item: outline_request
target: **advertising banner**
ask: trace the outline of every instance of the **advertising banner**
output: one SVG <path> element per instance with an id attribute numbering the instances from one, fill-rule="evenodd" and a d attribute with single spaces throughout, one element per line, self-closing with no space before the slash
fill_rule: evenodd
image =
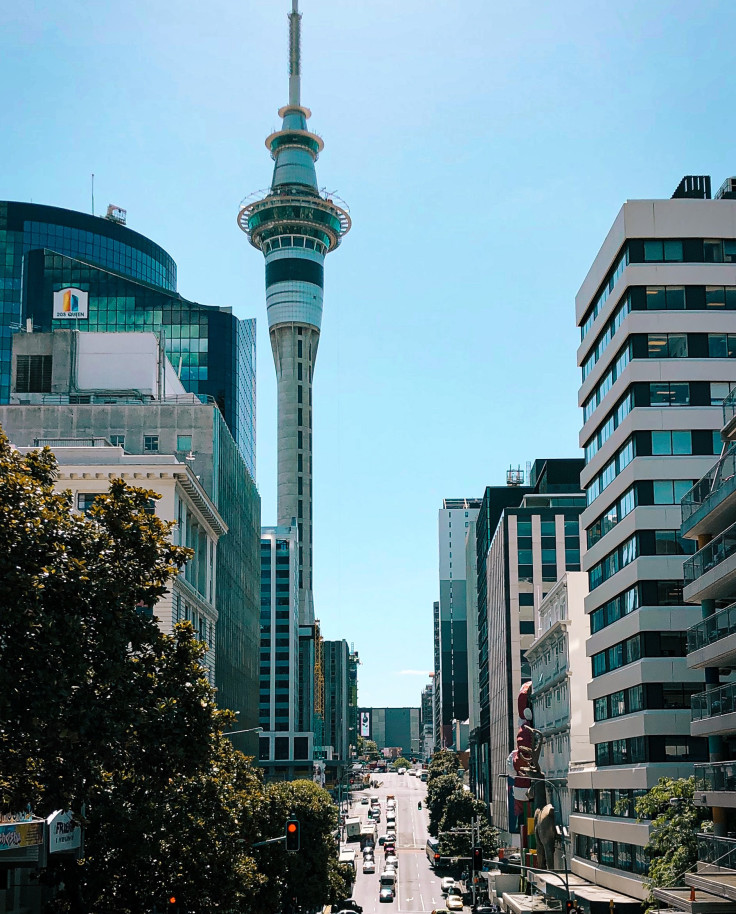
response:
<path id="1" fill-rule="evenodd" d="M 65 852 L 78 849 L 81 845 L 81 827 L 72 821 L 73 817 L 70 811 L 65 812 L 57 811 L 47 819 L 49 830 L 49 853 Z"/>
<path id="2" fill-rule="evenodd" d="M 88 292 L 79 289 L 74 287 L 68 287 L 53 293 L 53 319 L 88 319 Z"/>
<path id="3" fill-rule="evenodd" d="M 43 822 L 31 822 L 29 823 L 0 824 L 0 852 L 39 845 L 43 844 Z"/>
<path id="4" fill-rule="evenodd" d="M 364 738 L 370 738 L 371 734 L 371 714 L 369 710 L 364 710 L 360 712 L 360 736 Z"/>

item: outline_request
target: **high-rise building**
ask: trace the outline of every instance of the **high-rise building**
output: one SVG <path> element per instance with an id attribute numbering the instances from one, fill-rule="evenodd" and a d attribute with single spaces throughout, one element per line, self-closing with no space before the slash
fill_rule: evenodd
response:
<path id="1" fill-rule="evenodd" d="M 324 744 L 331 746 L 333 759 L 344 762 L 349 759 L 349 683 L 348 679 L 349 657 L 349 648 L 346 640 L 324 640 L 323 645 L 324 687 Z"/>
<path id="2" fill-rule="evenodd" d="M 478 630 L 477 622 L 478 610 L 477 566 L 477 541 L 476 520 L 471 520 L 466 531 L 464 547 L 466 571 L 467 634 L 468 680 L 468 718 L 469 750 L 473 749 L 475 740 L 470 738 L 472 734 L 477 734 L 480 723 L 480 704 Z M 477 770 L 469 757 L 469 785 L 472 792 L 476 793 L 475 775 Z"/>
<path id="3" fill-rule="evenodd" d="M 106 441 L 132 455 L 171 455 L 188 464 L 229 529 L 217 542 L 215 601 L 217 607 L 215 683 L 219 705 L 239 713 L 238 729 L 256 728 L 258 721 L 258 547 L 260 531 L 260 498 L 245 462 L 219 409 L 211 399 L 184 393 L 157 340 L 149 333 L 81 333 L 59 329 L 51 333 L 15 333 L 13 340 L 11 405 L 0 406 L 0 423 L 15 446 L 62 446 L 70 440 Z M 254 755 L 255 737 L 247 734 L 232 737 L 238 748 Z M 29 389 L 28 378 L 40 378 L 40 393 Z"/>
<path id="4" fill-rule="evenodd" d="M 243 203 L 237 221 L 252 245 L 262 251 L 265 261 L 267 316 L 277 378 L 278 398 L 278 524 L 289 525 L 296 519 L 299 534 L 300 618 L 303 625 L 313 625 L 312 528 L 312 382 L 321 328 L 325 255 L 337 247 L 351 224 L 346 209 L 334 202 L 334 195 L 319 192 L 314 164 L 324 145 L 321 138 L 306 128 L 311 112 L 301 104 L 300 90 L 301 72 L 300 39 L 301 18 L 297 0 L 293 0 L 289 20 L 289 103 L 278 111 L 283 125 L 265 141 L 275 163 L 270 190 L 265 198 Z"/>
<path id="5" fill-rule="evenodd" d="M 703 618 L 687 631 L 687 668 L 704 671 L 704 689 L 692 697 L 691 735 L 708 739 L 708 761 L 695 765 L 694 804 L 709 808 L 712 831 L 697 835 L 698 865 L 684 875 L 685 888 L 667 887 L 655 889 L 655 897 L 671 909 L 692 911 L 691 889 L 697 890 L 696 900 L 703 911 L 714 911 L 731 902 L 733 874 L 736 869 L 736 780 L 734 776 L 736 761 L 736 685 L 726 671 L 733 671 L 736 665 L 736 578 L 734 574 L 736 546 L 736 392 L 732 392 L 723 404 L 722 453 L 718 460 L 683 498 L 681 503 L 682 535 L 695 540 L 699 550 L 684 563 L 684 599 L 699 603 Z"/>
<path id="6" fill-rule="evenodd" d="M 484 556 L 478 554 L 480 574 L 483 578 L 485 618 L 479 636 L 479 670 L 481 666 L 481 641 L 484 666 L 481 676 L 481 716 L 488 720 L 488 728 L 475 735 L 471 756 L 487 756 L 487 769 L 474 773 L 474 783 L 490 787 L 489 796 L 494 825 L 501 830 L 504 841 L 519 832 L 505 779 L 507 759 L 514 747 L 518 724 L 517 697 L 522 684 L 531 678 L 526 653 L 535 636 L 535 615 L 543 598 L 566 571 L 580 571 L 579 516 L 584 506 L 584 498 L 579 491 L 579 476 L 583 461 L 575 459 L 536 460 L 531 469 L 529 489 L 512 485 L 511 505 L 501 511 Z M 479 518 L 499 510 L 491 489 L 486 494 Z M 481 602 L 479 586 L 479 619 Z M 519 500 L 513 505 L 514 494 Z"/>
<path id="7" fill-rule="evenodd" d="M 298 600 L 298 536 L 296 527 L 262 527 L 260 550 L 260 670 L 259 723 L 263 730 L 259 738 L 259 765 L 265 770 L 267 779 L 291 780 L 295 778 L 312 778 L 313 732 L 299 730 L 298 660 L 299 644 Z"/>
<path id="8" fill-rule="evenodd" d="M 434 748 L 434 682 L 433 677 L 428 684 L 422 689 L 420 707 L 420 737 L 421 753 L 424 759 L 432 755 Z"/>
<path id="9" fill-rule="evenodd" d="M 348 729 L 349 751 L 351 756 L 357 755 L 358 737 L 358 669 L 360 662 L 358 653 L 352 645 L 348 660 Z"/>
<path id="10" fill-rule="evenodd" d="M 433 695 L 433 707 L 434 749 L 438 750 L 442 748 L 441 718 L 442 720 L 441 689 L 437 686 L 440 680 L 441 658 L 440 623 L 440 603 L 436 600 L 433 604 L 433 655 L 434 663 L 433 680 L 434 684 Z"/>
<path id="11" fill-rule="evenodd" d="M 0 402 L 7 403 L 10 391 L 11 334 L 27 327 L 45 331 L 64 328 L 95 332 L 152 331 L 157 334 L 183 388 L 202 397 L 211 397 L 217 404 L 244 459 L 253 481 L 256 477 L 256 433 L 255 320 L 238 320 L 230 308 L 204 305 L 184 299 L 177 291 L 177 266 L 171 257 L 158 245 L 120 222 L 119 210 L 110 219 L 41 204 L 2 201 L 0 205 Z M 30 376 L 25 383 L 25 392 L 44 392 L 35 388 L 43 379 Z"/>
<path id="12" fill-rule="evenodd" d="M 580 438 L 586 456 L 581 481 L 587 499 L 581 520 L 588 543 L 582 569 L 588 572 L 590 593 L 584 604 L 591 624 L 587 649 L 593 668 L 587 694 L 595 709 L 590 735 L 595 751 L 595 765 L 570 773 L 573 807 L 570 828 L 574 843 L 573 870 L 599 883 L 643 898 L 649 823 L 632 821 L 635 798 L 663 777 L 690 776 L 694 762 L 706 761 L 707 743 L 690 732 L 690 698 L 703 689 L 703 670 L 687 667 L 686 630 L 700 619 L 700 608 L 684 605 L 683 560 L 696 544 L 681 536 L 679 500 L 709 468 L 720 449 L 721 404 L 736 380 L 734 311 L 736 307 L 736 201 L 731 181 L 710 200 L 710 178 L 687 176 L 670 199 L 630 200 L 622 206 L 576 297 L 576 318 L 582 337 L 577 359 L 583 376 L 578 398 L 584 414 Z"/>
<path id="13" fill-rule="evenodd" d="M 400 750 L 399 754 L 407 757 L 418 754 L 420 743 L 420 707 L 402 707 L 400 708 L 361 708 L 360 711 L 367 713 L 370 721 L 370 739 L 376 742 L 379 751 L 388 748 L 395 748 Z"/>
<path id="14" fill-rule="evenodd" d="M 453 747 L 453 721 L 466 721 L 469 715 L 468 694 L 467 593 L 465 547 L 465 540 L 469 526 L 477 517 L 481 498 L 443 499 L 438 519 L 439 539 L 439 583 L 440 589 L 439 612 L 439 677 L 436 683 L 441 692 L 442 717 L 440 723 L 443 743 Z"/>

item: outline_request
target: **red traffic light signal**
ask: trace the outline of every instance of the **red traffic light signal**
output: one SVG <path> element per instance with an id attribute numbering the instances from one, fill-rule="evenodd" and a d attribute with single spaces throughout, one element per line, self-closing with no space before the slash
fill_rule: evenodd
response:
<path id="1" fill-rule="evenodd" d="M 473 871 L 481 871 L 483 867 L 483 852 L 482 847 L 477 846 L 473 848 L 472 853 Z"/>
<path id="2" fill-rule="evenodd" d="M 286 850 L 291 852 L 300 851 L 300 822 L 296 819 L 290 819 L 286 821 L 285 832 L 285 838 Z"/>

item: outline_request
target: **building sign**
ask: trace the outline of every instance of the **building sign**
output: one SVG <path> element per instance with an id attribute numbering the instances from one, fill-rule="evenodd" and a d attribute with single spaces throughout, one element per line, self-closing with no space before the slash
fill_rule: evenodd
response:
<path id="1" fill-rule="evenodd" d="M 0 824 L 0 854 L 5 851 L 40 845 L 43 843 L 43 822 L 37 821 L 28 823 Z"/>
<path id="2" fill-rule="evenodd" d="M 371 715 L 369 710 L 364 710 L 360 712 L 360 736 L 364 738 L 370 738 L 371 734 Z"/>
<path id="3" fill-rule="evenodd" d="M 81 827 L 73 821 L 73 814 L 69 811 L 65 812 L 57 811 L 50 816 L 47 820 L 49 831 L 49 853 L 65 852 L 78 849 L 81 845 Z"/>
<path id="4" fill-rule="evenodd" d="M 88 292 L 72 287 L 68 287 L 55 292 L 53 296 L 53 319 L 88 319 Z"/>

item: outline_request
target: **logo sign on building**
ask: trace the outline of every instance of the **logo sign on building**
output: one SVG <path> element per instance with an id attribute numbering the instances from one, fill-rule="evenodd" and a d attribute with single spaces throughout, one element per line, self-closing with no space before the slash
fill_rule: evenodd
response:
<path id="1" fill-rule="evenodd" d="M 67 852 L 78 849 L 81 845 L 81 827 L 73 821 L 73 817 L 71 811 L 56 811 L 47 820 L 49 832 L 49 853 Z"/>
<path id="2" fill-rule="evenodd" d="M 360 736 L 364 738 L 370 738 L 371 734 L 371 715 L 369 710 L 360 711 Z"/>
<path id="3" fill-rule="evenodd" d="M 54 292 L 53 299 L 53 319 L 88 319 L 88 292 L 72 287 L 68 287 Z"/>

